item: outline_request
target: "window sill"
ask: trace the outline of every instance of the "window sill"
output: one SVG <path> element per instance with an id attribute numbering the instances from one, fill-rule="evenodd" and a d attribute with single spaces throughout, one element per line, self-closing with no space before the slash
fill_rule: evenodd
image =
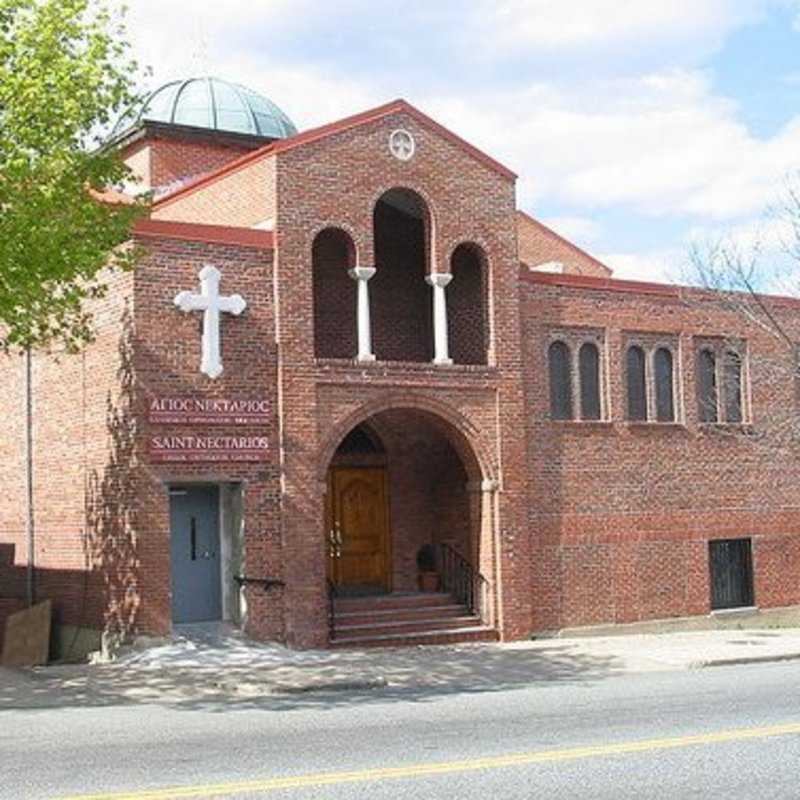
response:
<path id="1" fill-rule="evenodd" d="M 339 358 L 314 358 L 315 367 L 320 368 L 371 370 L 377 371 L 383 369 L 397 370 L 401 369 L 410 372 L 432 372 L 471 373 L 498 373 L 498 366 L 487 364 L 464 364 L 460 363 L 444 364 L 436 364 L 431 361 L 396 361 L 386 360 L 360 361 L 354 358 L 340 359 Z"/>
<path id="2" fill-rule="evenodd" d="M 750 615 L 759 612 L 759 607 L 754 605 L 749 605 L 747 606 L 739 606 L 730 608 L 718 609 L 712 609 L 708 615 L 712 617 L 721 617 L 741 615 Z"/>
<path id="3" fill-rule="evenodd" d="M 547 423 L 558 426 L 580 428 L 588 428 L 611 429 L 615 426 L 615 421 L 611 420 L 563 420 L 545 419 Z"/>
<path id="4" fill-rule="evenodd" d="M 630 429 L 642 429 L 681 430 L 685 430 L 686 426 L 684 423 L 675 421 L 668 422 L 650 421 L 639 421 L 625 420 L 624 425 Z"/>
<path id="5" fill-rule="evenodd" d="M 728 433 L 735 432 L 740 432 L 746 434 L 752 434 L 756 431 L 751 423 L 742 422 L 738 423 L 718 422 L 699 422 L 698 425 L 699 430 L 705 432 L 712 432 L 716 431 Z"/>

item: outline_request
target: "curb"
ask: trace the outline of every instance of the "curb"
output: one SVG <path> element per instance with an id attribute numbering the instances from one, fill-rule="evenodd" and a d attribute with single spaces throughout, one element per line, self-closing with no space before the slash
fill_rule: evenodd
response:
<path id="1" fill-rule="evenodd" d="M 325 682 L 318 682 L 296 685 L 284 685 L 278 684 L 270 688 L 269 693 L 274 694 L 303 694 L 317 692 L 356 691 L 371 690 L 389 687 L 389 682 L 386 678 L 380 677 L 375 679 L 353 680 L 337 680 Z"/>
<path id="2" fill-rule="evenodd" d="M 735 666 L 749 664 L 761 664 L 773 662 L 780 662 L 796 660 L 800 660 L 800 652 L 758 656 L 747 656 L 717 659 L 712 659 L 704 661 L 693 662 L 688 665 L 688 669 L 701 669 L 710 667 Z"/>

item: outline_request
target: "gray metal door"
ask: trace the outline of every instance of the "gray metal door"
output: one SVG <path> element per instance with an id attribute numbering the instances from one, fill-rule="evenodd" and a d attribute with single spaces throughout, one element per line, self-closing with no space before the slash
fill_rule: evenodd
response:
<path id="1" fill-rule="evenodd" d="M 170 490 L 171 526 L 172 620 L 176 623 L 182 623 L 217 620 L 221 619 L 221 588 L 219 542 L 219 491 L 217 487 L 175 487 Z"/>

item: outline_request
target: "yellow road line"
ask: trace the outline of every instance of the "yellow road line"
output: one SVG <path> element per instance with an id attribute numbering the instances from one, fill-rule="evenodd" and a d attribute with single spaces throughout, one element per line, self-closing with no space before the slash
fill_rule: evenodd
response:
<path id="1" fill-rule="evenodd" d="M 631 754 L 790 735 L 800 733 L 800 722 L 779 725 L 739 729 L 687 736 L 644 740 L 553 750 L 537 751 L 448 762 L 423 763 L 405 766 L 291 776 L 277 778 L 191 786 L 181 786 L 159 789 L 71 796 L 62 800 L 169 800 L 176 798 L 218 797 L 226 795 L 313 787 L 340 784 L 423 777 L 454 773 L 496 769 L 540 763 L 560 762 L 598 757 Z"/>

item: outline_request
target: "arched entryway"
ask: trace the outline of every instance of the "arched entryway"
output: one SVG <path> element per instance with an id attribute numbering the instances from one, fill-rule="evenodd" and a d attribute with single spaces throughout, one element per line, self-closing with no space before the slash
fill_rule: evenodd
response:
<path id="1" fill-rule="evenodd" d="M 427 613 L 426 625 L 436 624 L 436 605 L 466 629 L 486 629 L 492 625 L 494 572 L 492 527 L 485 496 L 488 481 L 469 441 L 449 422 L 426 409 L 390 408 L 372 415 L 349 429 L 339 442 L 328 464 L 325 531 L 327 570 L 332 607 L 352 608 L 357 628 L 368 628 L 367 609 L 377 608 L 401 618 L 386 625 L 387 630 L 412 626 L 414 604 Z"/>

